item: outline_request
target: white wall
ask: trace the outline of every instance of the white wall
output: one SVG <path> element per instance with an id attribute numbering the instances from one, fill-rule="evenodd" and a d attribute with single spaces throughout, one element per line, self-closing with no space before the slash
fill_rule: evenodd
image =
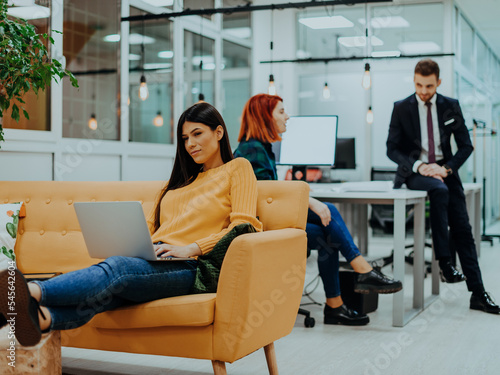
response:
<path id="1" fill-rule="evenodd" d="M 3 151 L 1 152 L 0 167 L 0 180 L 23 181 L 52 180 L 53 172 L 52 163 L 53 165 L 53 154 L 51 153 Z"/>

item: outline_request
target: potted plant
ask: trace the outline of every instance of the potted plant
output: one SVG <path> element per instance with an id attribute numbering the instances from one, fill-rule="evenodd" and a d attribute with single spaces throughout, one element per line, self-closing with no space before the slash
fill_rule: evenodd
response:
<path id="1" fill-rule="evenodd" d="M 8 18 L 7 9 L 7 0 L 0 0 L 0 142 L 4 140 L 2 124 L 3 113 L 12 106 L 11 118 L 19 122 L 21 111 L 28 120 L 30 116 L 24 107 L 23 95 L 31 90 L 38 94 L 40 88 L 43 92 L 50 84 L 53 77 L 60 80 L 65 76 L 68 76 L 73 86 L 78 87 L 77 80 L 68 70 L 64 69 L 60 62 L 49 57 L 48 50 L 43 42 L 54 43 L 53 39 L 45 33 L 37 34 L 35 27 L 23 19 L 13 20 Z"/>

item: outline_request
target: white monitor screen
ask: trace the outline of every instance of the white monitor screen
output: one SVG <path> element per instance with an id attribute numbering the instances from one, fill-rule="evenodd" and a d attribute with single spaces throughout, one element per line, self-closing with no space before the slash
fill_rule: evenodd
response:
<path id="1" fill-rule="evenodd" d="M 277 154 L 277 163 L 287 165 L 334 165 L 338 120 L 338 116 L 297 116 L 289 118 L 286 125 L 287 129 L 285 133 L 281 134 L 282 140 L 280 145 L 279 156 Z"/>

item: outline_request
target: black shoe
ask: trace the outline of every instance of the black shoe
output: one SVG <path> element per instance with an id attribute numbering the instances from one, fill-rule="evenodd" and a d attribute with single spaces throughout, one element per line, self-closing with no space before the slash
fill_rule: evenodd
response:
<path id="1" fill-rule="evenodd" d="M 466 277 L 455 268 L 451 262 L 448 262 L 442 265 L 441 264 L 441 269 L 440 273 L 442 281 L 448 283 L 456 283 L 461 282 L 466 280 Z"/>
<path id="2" fill-rule="evenodd" d="M 5 317 L 15 317 L 15 335 L 19 343 L 24 346 L 34 346 L 41 340 L 41 333 L 39 323 L 38 313 L 40 309 L 38 303 L 30 294 L 27 283 L 23 275 L 18 269 L 13 270 L 5 270 L 0 273 L 0 312 Z M 8 313 L 14 314 L 16 315 L 8 315 Z M 12 292 L 15 294 L 10 295 Z"/>
<path id="3" fill-rule="evenodd" d="M 496 305 L 490 296 L 487 292 L 482 292 L 479 296 L 472 294 L 470 301 L 470 309 L 478 310 L 483 311 L 488 313 L 499 314 L 500 312 L 500 306 Z"/>
<path id="4" fill-rule="evenodd" d="M 324 324 L 335 324 L 356 326 L 365 325 L 369 323 L 369 318 L 366 314 L 361 314 L 351 309 L 344 304 L 337 308 L 333 308 L 325 304 L 324 313 Z"/>
<path id="5" fill-rule="evenodd" d="M 392 293 L 396 293 L 402 289 L 402 284 L 400 281 L 392 279 L 386 276 L 376 269 L 373 269 L 369 272 L 357 275 L 357 281 L 354 286 L 354 292 L 358 293 L 367 294 L 371 292 L 386 294 Z"/>
<path id="6" fill-rule="evenodd" d="M 7 320 L 6 319 L 3 315 L 4 314 L 0 314 L 0 329 L 1 329 L 7 324 Z"/>

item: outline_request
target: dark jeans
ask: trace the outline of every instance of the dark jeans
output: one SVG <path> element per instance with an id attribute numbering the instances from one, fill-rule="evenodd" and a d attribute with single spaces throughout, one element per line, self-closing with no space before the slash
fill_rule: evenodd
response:
<path id="1" fill-rule="evenodd" d="M 428 192 L 430 203 L 430 217 L 433 245 L 436 259 L 442 259 L 451 258 L 450 245 L 450 239 L 459 257 L 463 272 L 467 279 L 467 286 L 470 291 L 482 288 L 483 284 L 477 256 L 476 248 L 468 216 L 463 188 L 459 179 L 454 175 L 445 178 L 443 182 L 431 177 L 423 176 L 419 174 L 413 174 L 405 180 L 408 188 L 414 190 L 424 190 Z"/>
<path id="2" fill-rule="evenodd" d="M 45 281 L 36 281 L 42 291 L 40 304 L 48 308 L 52 317 L 51 330 L 73 329 L 83 325 L 92 319 L 95 314 L 113 309 L 122 306 L 146 302 L 169 297 L 188 294 L 193 286 L 197 267 L 197 261 L 160 261 L 152 262 L 137 258 L 113 256 L 100 263 L 81 270 L 70 272 Z"/>
<path id="3" fill-rule="evenodd" d="M 354 243 L 352 238 L 340 214 L 334 205 L 330 203 L 325 203 L 331 211 L 331 221 L 326 227 L 322 224 L 319 216 L 309 209 L 306 228 L 308 243 L 308 248 L 318 250 L 318 265 L 320 276 L 323 282 L 325 293 L 327 298 L 332 298 L 340 295 L 339 267 L 339 250 L 349 263 L 360 254 L 359 250 Z"/>

